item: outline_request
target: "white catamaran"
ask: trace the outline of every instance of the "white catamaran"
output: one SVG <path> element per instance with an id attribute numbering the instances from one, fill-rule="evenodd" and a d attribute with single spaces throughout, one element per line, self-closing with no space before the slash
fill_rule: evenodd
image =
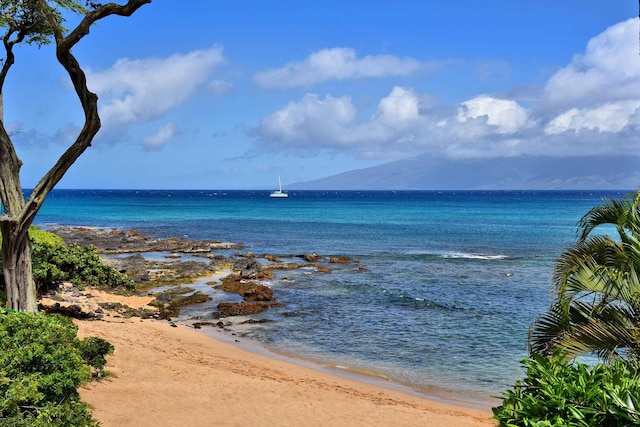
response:
<path id="1" fill-rule="evenodd" d="M 277 190 L 272 191 L 270 195 L 271 198 L 286 198 L 288 197 L 288 193 L 283 191 L 282 188 L 280 177 L 279 175 L 278 179 L 279 185 L 279 189 Z"/>

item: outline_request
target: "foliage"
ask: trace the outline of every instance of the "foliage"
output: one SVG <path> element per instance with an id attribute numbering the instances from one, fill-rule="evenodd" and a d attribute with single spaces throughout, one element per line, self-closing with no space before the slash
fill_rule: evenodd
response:
<path id="1" fill-rule="evenodd" d="M 505 392 L 502 406 L 493 408 L 494 418 L 500 422 L 500 426 L 598 426 L 615 427 L 640 425 L 640 372 L 637 366 L 622 360 L 618 360 L 611 364 L 597 364 L 590 367 L 580 362 L 568 363 L 562 350 L 558 350 L 550 358 L 535 354 L 522 362 L 526 369 L 526 378 L 521 381 L 517 381 L 513 389 Z"/>
<path id="2" fill-rule="evenodd" d="M 17 38 L 22 38 L 18 41 L 39 46 L 51 43 L 54 34 L 54 30 L 51 25 L 43 14 L 37 0 L 0 0 L 0 27 L 4 27 L 6 34 L 15 34 Z M 61 26 L 64 21 L 64 15 L 70 12 L 81 14 L 86 14 L 88 10 L 81 2 L 70 0 L 54 0 L 53 2 L 55 7 L 52 12 L 57 23 Z"/>
<path id="3" fill-rule="evenodd" d="M 565 348 L 567 358 L 574 358 L 582 354 L 595 352 L 606 361 L 612 361 L 621 356 L 637 360 L 640 353 L 640 192 L 624 196 L 621 200 L 604 199 L 602 204 L 591 209 L 579 222 L 579 238 L 575 245 L 565 250 L 556 263 L 553 283 L 554 299 L 549 311 L 534 321 L 529 332 L 529 347 L 531 352 L 548 355 L 558 348 Z M 615 226 L 618 238 L 602 235 L 592 235 L 593 230 L 603 225 Z"/>
<path id="4" fill-rule="evenodd" d="M 87 247 L 76 245 L 67 246 L 61 238 L 55 234 L 35 227 L 30 227 L 29 232 L 32 249 L 32 255 L 33 273 L 38 289 L 42 290 L 56 286 L 64 281 L 68 281 L 78 285 L 86 284 L 94 286 L 121 287 L 131 290 L 135 289 L 135 284 L 128 276 L 105 264 L 95 252 L 95 248 L 91 246 Z M 0 269 L 2 263 L 0 258 Z"/>
<path id="5" fill-rule="evenodd" d="M 72 49 L 88 34 L 95 23 L 109 16 L 130 16 L 152 0 L 129 0 L 124 4 L 109 2 L 105 4 L 90 0 L 0 0 L 0 26 L 2 30 L 4 57 L 0 56 L 0 99 L 10 70 L 16 61 L 14 48 L 22 44 L 33 44 L 39 46 L 55 42 L 55 57 L 66 72 L 84 112 L 84 122 L 73 142 L 38 182 L 26 201 L 20 182 L 20 171 L 23 165 L 17 154 L 11 137 L 4 127 L 0 125 L 0 150 L 2 157 L 0 164 L 0 201 L 4 207 L 5 215 L 0 215 L 0 230 L 5 240 L 3 250 L 5 257 L 4 275 L 10 308 L 26 312 L 37 312 L 36 297 L 36 287 L 31 270 L 30 249 L 25 238 L 28 229 L 47 196 L 74 163 L 90 146 L 101 125 L 98 110 L 98 96 L 87 88 L 86 75 L 81 65 L 73 54 Z M 73 16 L 76 21 L 76 27 L 70 31 L 64 28 L 65 19 Z M 0 121 L 3 113 L 0 101 Z"/>
<path id="6" fill-rule="evenodd" d="M 31 226 L 28 231 L 29 237 L 32 243 L 34 243 L 51 246 L 52 247 L 61 247 L 65 246 L 64 240 L 58 235 L 53 233 L 34 226 Z"/>
<path id="7" fill-rule="evenodd" d="M 69 319 L 56 315 L 50 316 L 36 315 L 0 310 L 0 397 L 0 424 L 10 426 L 94 426 L 98 424 L 93 421 L 85 403 L 81 402 L 77 388 L 91 378 L 91 367 L 102 373 L 104 366 L 104 356 L 112 351 L 113 347 L 105 341 L 94 338 L 81 340 L 77 339 L 77 328 Z"/>
<path id="8" fill-rule="evenodd" d="M 79 349 L 85 363 L 97 369 L 99 374 L 102 375 L 107 362 L 105 356 L 112 353 L 114 349 L 113 345 L 101 338 L 97 337 L 87 337 L 79 342 Z"/>
<path id="9" fill-rule="evenodd" d="M 33 272 L 38 288 L 47 287 L 58 284 L 64 281 L 69 281 L 76 285 L 86 284 L 96 286 L 118 287 L 122 286 L 131 290 L 135 289 L 135 284 L 128 276 L 105 264 L 95 252 L 95 247 L 91 246 L 87 247 L 73 245 L 58 247 L 45 244 L 34 243 L 32 244 Z"/>

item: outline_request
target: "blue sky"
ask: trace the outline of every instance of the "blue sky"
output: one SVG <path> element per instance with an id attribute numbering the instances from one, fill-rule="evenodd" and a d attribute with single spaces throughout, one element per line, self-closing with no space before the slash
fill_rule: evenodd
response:
<path id="1" fill-rule="evenodd" d="M 99 94 L 103 126 L 92 147 L 78 160 L 58 186 L 62 188 L 272 189 L 281 175 L 284 184 L 310 180 L 426 153 L 449 158 L 533 155 L 601 155 L 623 153 L 640 155 L 637 129 L 640 124 L 640 49 L 638 39 L 637 3 L 627 0 L 550 0 L 344 1 L 302 2 L 284 1 L 237 1 L 231 2 L 154 0 L 129 18 L 113 17 L 101 21 L 74 51 L 87 73 L 90 88 Z M 16 51 L 16 62 L 5 88 L 5 125 L 12 133 L 22 161 L 22 185 L 31 188 L 76 136 L 82 119 L 80 106 L 50 48 L 24 47 Z"/>

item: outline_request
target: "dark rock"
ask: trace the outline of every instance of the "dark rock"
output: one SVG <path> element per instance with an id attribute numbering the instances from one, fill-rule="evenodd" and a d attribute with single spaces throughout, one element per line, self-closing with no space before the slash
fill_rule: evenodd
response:
<path id="1" fill-rule="evenodd" d="M 302 312 L 296 311 L 286 311 L 288 312 L 283 312 L 282 315 L 286 317 L 306 317 L 307 315 L 307 314 Z"/>
<path id="2" fill-rule="evenodd" d="M 199 291 L 189 295 L 166 294 L 164 293 L 158 294 L 157 298 L 148 304 L 158 308 L 160 318 L 168 319 L 179 314 L 181 308 L 185 306 L 209 301 L 213 298 Z M 163 300 L 169 295 L 171 298 L 168 302 Z M 158 299 L 159 296 L 162 299 Z"/>
<path id="3" fill-rule="evenodd" d="M 284 263 L 270 264 L 264 266 L 263 271 L 265 270 L 264 269 L 273 270 L 294 270 L 300 268 L 301 264 L 290 262 L 286 263 Z M 306 265 L 307 264 L 303 264 L 301 265 Z"/>
<path id="4" fill-rule="evenodd" d="M 318 254 L 314 252 L 313 253 L 309 253 L 301 255 L 297 255 L 297 257 L 301 258 L 307 261 L 308 262 L 315 262 L 321 259 L 322 257 Z"/>
<path id="5" fill-rule="evenodd" d="M 143 308 L 133 308 L 127 305 L 117 302 L 108 302 L 104 303 L 97 303 L 102 308 L 115 311 L 122 315 L 126 318 L 135 317 L 139 317 L 142 319 L 147 319 L 155 316 L 158 313 L 154 310 Z M 103 310 L 99 309 L 101 312 Z"/>
<path id="6" fill-rule="evenodd" d="M 271 322 L 273 321 L 270 319 L 250 319 L 239 323 L 242 324 L 259 324 Z"/>
<path id="7" fill-rule="evenodd" d="M 138 253 L 130 256 L 121 258 L 106 258 L 102 261 L 130 277 L 135 282 L 145 282 L 150 280 L 147 263 L 144 257 Z"/>
<path id="8" fill-rule="evenodd" d="M 245 301 L 272 301 L 274 298 L 272 289 L 264 285 L 249 281 L 242 280 L 238 275 L 232 274 L 221 280 L 221 284 L 214 286 L 217 289 L 238 294 L 238 295 L 242 296 Z"/>
<path id="9" fill-rule="evenodd" d="M 262 257 L 263 258 L 269 261 L 278 263 L 282 261 L 276 257 L 276 256 L 268 254 L 263 254 Z"/>
<path id="10" fill-rule="evenodd" d="M 94 245 L 98 253 L 114 253 L 153 252 L 198 253 L 206 253 L 218 249 L 240 249 L 244 246 L 231 243 L 227 243 L 213 240 L 196 241 L 185 238 L 157 239 L 152 239 L 134 230 L 102 229 L 79 227 L 61 227 L 50 230 L 62 238 L 68 244 L 76 244 L 84 246 Z"/>
<path id="11" fill-rule="evenodd" d="M 260 262 L 253 258 L 243 258 L 236 260 L 233 264 L 233 270 L 238 271 L 241 278 L 247 279 L 252 278 L 256 278 L 262 269 L 262 266 Z"/>
<path id="12" fill-rule="evenodd" d="M 49 314 L 60 314 L 64 316 L 73 318 L 78 319 L 94 319 L 98 316 L 92 311 L 83 311 L 79 305 L 74 304 L 67 306 L 63 306 L 59 303 L 55 303 L 54 305 L 50 306 L 46 306 L 41 303 L 38 305 L 38 309 L 45 312 Z"/>
<path id="13" fill-rule="evenodd" d="M 341 256 L 339 257 L 330 257 L 329 262 L 329 263 L 346 264 L 350 263 L 353 260 L 350 258 L 345 256 Z"/>
<path id="14" fill-rule="evenodd" d="M 225 326 L 230 325 L 232 324 L 230 322 L 226 324 L 222 321 L 214 322 L 204 321 L 206 322 L 196 322 L 191 325 L 195 329 L 200 329 L 204 326 L 214 326 L 227 330 Z"/>
<path id="15" fill-rule="evenodd" d="M 273 307 L 280 307 L 284 305 L 276 302 L 257 302 L 251 303 L 245 301 L 241 302 L 226 302 L 218 304 L 218 311 L 214 312 L 212 317 L 217 318 L 251 314 L 255 314 L 266 310 Z"/>
<path id="16" fill-rule="evenodd" d="M 155 294 L 155 300 L 164 303 L 168 303 L 177 298 L 176 296 L 190 293 L 195 292 L 195 288 L 187 287 L 177 286 Z"/>

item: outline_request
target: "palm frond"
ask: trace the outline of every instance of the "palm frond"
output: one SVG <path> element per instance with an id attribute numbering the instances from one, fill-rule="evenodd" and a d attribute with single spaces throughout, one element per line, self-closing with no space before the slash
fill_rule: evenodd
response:
<path id="1" fill-rule="evenodd" d="M 586 214 L 582 217 L 578 223 L 579 233 L 579 240 L 585 240 L 590 233 L 597 227 L 601 225 L 611 224 L 616 226 L 619 233 L 624 234 L 624 229 L 634 228 L 634 218 L 635 194 L 628 194 L 619 200 L 607 198 L 603 199 L 602 204 L 594 207 Z"/>
<path id="2" fill-rule="evenodd" d="M 579 295 L 586 293 L 598 292 L 604 294 L 605 298 L 619 299 L 629 302 L 636 300 L 640 290 L 637 278 L 640 273 L 640 246 L 620 245 L 606 236 L 598 236 L 579 243 L 565 251 L 558 260 L 554 273 L 554 287 L 555 293 L 551 296 L 566 304 Z"/>
<path id="3" fill-rule="evenodd" d="M 534 320 L 529 329 L 528 334 L 528 349 L 531 354 L 535 354 L 550 355 L 556 347 L 554 343 L 557 339 L 570 331 L 571 327 L 570 319 L 568 315 L 562 307 L 556 304 L 551 306 L 549 310 Z"/>
<path id="4" fill-rule="evenodd" d="M 567 313 L 558 305 L 551 307 L 549 311 L 536 319 L 529 328 L 528 341 L 529 351 L 534 354 L 551 355 L 556 349 L 565 348 L 567 359 L 572 359 L 581 355 L 595 352 L 605 360 L 612 360 L 617 357 L 619 349 L 630 349 L 634 351 L 638 350 L 636 318 L 638 314 L 632 307 L 622 304 L 614 303 L 603 306 L 597 306 L 581 301 L 574 301 Z"/>
<path id="5" fill-rule="evenodd" d="M 579 239 L 574 245 L 566 249 L 557 260 L 553 276 L 552 304 L 548 312 L 535 319 L 529 329 L 528 340 L 529 351 L 533 354 L 551 355 L 556 349 L 565 349 L 567 358 L 573 358 L 586 353 L 596 353 L 605 360 L 614 360 L 621 351 L 629 357 L 640 357 L 640 188 L 637 193 L 625 195 L 621 200 L 604 199 L 602 204 L 591 209 L 579 222 Z M 618 234 L 618 240 L 602 235 L 590 235 L 595 228 L 607 224 L 614 225 Z"/>
<path id="6" fill-rule="evenodd" d="M 637 314 L 627 306 L 612 304 L 602 307 L 595 308 L 588 305 L 574 304 L 576 316 L 582 319 L 587 315 L 586 320 L 580 322 L 572 323 L 571 331 L 557 338 L 553 344 L 558 348 L 565 348 L 567 358 L 574 358 L 581 355 L 596 352 L 601 359 L 609 362 L 617 358 L 620 349 L 630 349 L 637 350 L 638 345 L 635 339 L 635 327 L 634 320 Z"/>

